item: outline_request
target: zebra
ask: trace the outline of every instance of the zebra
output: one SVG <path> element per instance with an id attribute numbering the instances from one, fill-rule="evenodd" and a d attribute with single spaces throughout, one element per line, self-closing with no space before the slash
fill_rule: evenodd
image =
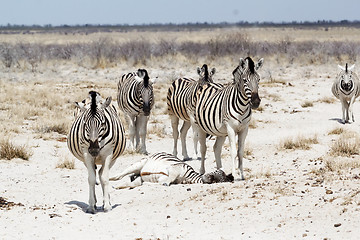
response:
<path id="1" fill-rule="evenodd" d="M 168 90 L 167 98 L 168 112 L 171 119 L 171 123 L 173 131 L 173 155 L 177 156 L 177 146 L 179 133 L 178 131 L 179 119 L 183 120 L 183 124 L 180 131 L 180 135 L 182 147 L 182 153 L 184 161 L 190 159 L 187 152 L 186 143 L 186 136 L 189 129 L 192 124 L 190 122 L 192 116 L 195 109 L 196 98 L 196 94 L 199 87 L 208 82 L 213 82 L 212 78 L 216 71 L 214 67 L 209 73 L 208 67 L 205 63 L 201 68 L 197 67 L 197 72 L 199 76 L 199 80 L 195 80 L 191 78 L 180 78 L 172 82 L 172 83 Z M 193 139 L 195 154 L 198 155 L 197 150 L 197 145 L 198 139 L 196 131 L 193 124 L 194 139 Z"/>
<path id="2" fill-rule="evenodd" d="M 89 91 L 89 99 L 75 104 L 79 110 L 73 123 L 67 138 L 67 144 L 70 151 L 75 157 L 84 163 L 88 171 L 89 195 L 89 204 L 86 213 L 95 213 L 96 205 L 95 187 L 96 179 L 96 165 L 102 165 L 99 171 L 100 180 L 103 192 L 103 208 L 105 212 L 111 211 L 112 207 L 110 203 L 109 188 L 109 171 L 115 161 L 124 150 L 126 143 L 123 125 L 121 123 L 115 108 L 111 103 L 111 96 L 103 100 L 99 93 L 94 91 Z"/>
<path id="3" fill-rule="evenodd" d="M 198 173 L 189 165 L 179 159 L 175 156 L 164 152 L 156 153 L 148 157 L 144 158 L 140 161 L 128 167 L 117 176 L 110 178 L 113 181 L 122 179 L 126 176 L 131 175 L 131 182 L 126 182 L 115 188 L 118 189 L 126 188 L 128 187 L 133 188 L 142 185 L 143 182 L 159 183 L 166 186 L 173 184 L 185 184 L 204 183 L 208 184 L 220 182 L 232 182 L 234 179 L 232 174 L 226 175 L 224 171 L 218 169 L 212 172 L 202 175 Z"/>
<path id="4" fill-rule="evenodd" d="M 206 133 L 217 137 L 214 146 L 214 151 L 216 163 L 218 169 L 222 167 L 221 160 L 221 149 L 226 137 L 229 137 L 231 157 L 232 161 L 232 173 L 234 177 L 240 175 L 242 180 L 244 179 L 242 159 L 244 151 L 244 144 L 247 134 L 252 111 L 250 110 L 258 108 L 261 100 L 258 94 L 258 84 L 261 76 L 256 72 L 263 66 L 263 57 L 256 63 L 249 57 L 245 58 L 240 58 L 240 64 L 233 72 L 233 82 L 229 84 L 225 85 L 221 88 L 216 88 L 210 85 L 205 86 L 200 91 L 195 111 L 195 116 L 196 122 L 200 129 L 199 134 L 201 157 L 201 163 L 200 174 L 205 172 L 204 162 L 206 151 Z M 235 168 L 236 154 L 238 158 L 238 167 Z M 236 147 L 236 134 L 238 137 L 238 142 Z"/>
<path id="5" fill-rule="evenodd" d="M 126 119 L 129 127 L 130 148 L 144 154 L 148 154 L 145 143 L 146 137 L 148 119 L 152 108 L 154 104 L 153 83 L 150 79 L 146 69 L 138 69 L 138 71 L 122 75 L 122 76 L 118 83 L 118 94 L 117 99 L 119 108 L 126 115 Z M 134 139 L 136 137 L 136 144 L 135 146 Z"/>
<path id="6" fill-rule="evenodd" d="M 338 66 L 341 70 L 334 82 L 332 86 L 332 91 L 333 95 L 341 101 L 343 114 L 342 121 L 344 123 L 350 123 L 355 121 L 353 113 L 353 105 L 357 97 L 359 97 L 360 93 L 359 79 L 356 73 L 352 71 L 355 65 L 348 67 L 348 65 L 346 62 L 345 68 L 339 65 Z"/>

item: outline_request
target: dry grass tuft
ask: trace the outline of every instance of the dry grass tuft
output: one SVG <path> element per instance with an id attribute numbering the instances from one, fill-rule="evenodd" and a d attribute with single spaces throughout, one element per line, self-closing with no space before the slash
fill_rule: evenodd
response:
<path id="1" fill-rule="evenodd" d="M 0 159 L 5 159 L 10 160 L 15 158 L 19 158 L 25 160 L 29 160 L 29 159 L 32 154 L 24 145 L 22 146 L 17 146 L 8 140 L 5 140 L 0 143 Z"/>
<path id="2" fill-rule="evenodd" d="M 333 103 L 337 100 L 333 97 L 324 97 L 320 99 L 319 98 L 318 102 L 331 104 L 332 103 Z"/>
<path id="3" fill-rule="evenodd" d="M 334 142 L 330 149 L 330 155 L 335 156 L 346 156 L 359 155 L 360 153 L 360 138 L 358 134 L 353 132 L 345 132 L 340 135 L 338 140 Z"/>
<path id="4" fill-rule="evenodd" d="M 298 149 L 309 150 L 312 144 L 317 144 L 318 142 L 318 138 L 316 135 L 312 137 L 307 137 L 299 136 L 295 138 L 288 138 L 286 139 L 281 142 L 279 148 L 280 150 L 285 149 L 289 149 L 293 150 Z"/>
<path id="5" fill-rule="evenodd" d="M 301 104 L 301 107 L 305 108 L 312 107 L 313 107 L 313 102 L 308 100 L 307 100 Z"/>
<path id="6" fill-rule="evenodd" d="M 339 135 L 345 132 L 345 130 L 344 129 L 340 127 L 337 127 L 333 129 L 334 130 L 329 131 L 328 135 Z"/>
<path id="7" fill-rule="evenodd" d="M 63 161 L 59 162 L 56 166 L 56 168 L 67 169 L 75 169 L 75 162 L 72 158 L 71 160 L 69 159 L 64 159 Z"/>

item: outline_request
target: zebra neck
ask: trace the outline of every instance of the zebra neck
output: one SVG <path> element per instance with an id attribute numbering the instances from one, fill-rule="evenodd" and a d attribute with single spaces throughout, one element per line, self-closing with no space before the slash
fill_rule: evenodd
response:
<path id="1" fill-rule="evenodd" d="M 190 166 L 186 164 L 185 166 L 184 164 L 184 169 L 185 171 L 183 183 L 188 184 L 199 183 L 203 183 L 202 175 L 198 173 Z"/>

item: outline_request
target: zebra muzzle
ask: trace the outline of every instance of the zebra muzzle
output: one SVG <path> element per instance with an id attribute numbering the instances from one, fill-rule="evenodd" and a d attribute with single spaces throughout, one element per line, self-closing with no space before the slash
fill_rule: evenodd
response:
<path id="1" fill-rule="evenodd" d="M 92 141 L 90 139 L 90 145 L 88 149 L 89 153 L 94 157 L 98 156 L 98 155 L 100 151 L 99 143 L 98 140 Z"/>
<path id="2" fill-rule="evenodd" d="M 261 100 L 258 94 L 259 93 L 252 93 L 251 96 L 251 108 L 253 109 L 257 109 L 259 107 Z"/>

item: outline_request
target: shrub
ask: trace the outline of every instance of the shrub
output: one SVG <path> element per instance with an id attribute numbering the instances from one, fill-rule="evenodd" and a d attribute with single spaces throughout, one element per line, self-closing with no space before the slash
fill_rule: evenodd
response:
<path id="1" fill-rule="evenodd" d="M 29 150 L 27 150 L 25 146 L 17 146 L 12 143 L 8 140 L 5 140 L 0 143 L 0 159 L 5 159 L 10 160 L 15 158 L 19 158 L 25 160 L 29 160 L 30 156 L 32 155 Z"/>

